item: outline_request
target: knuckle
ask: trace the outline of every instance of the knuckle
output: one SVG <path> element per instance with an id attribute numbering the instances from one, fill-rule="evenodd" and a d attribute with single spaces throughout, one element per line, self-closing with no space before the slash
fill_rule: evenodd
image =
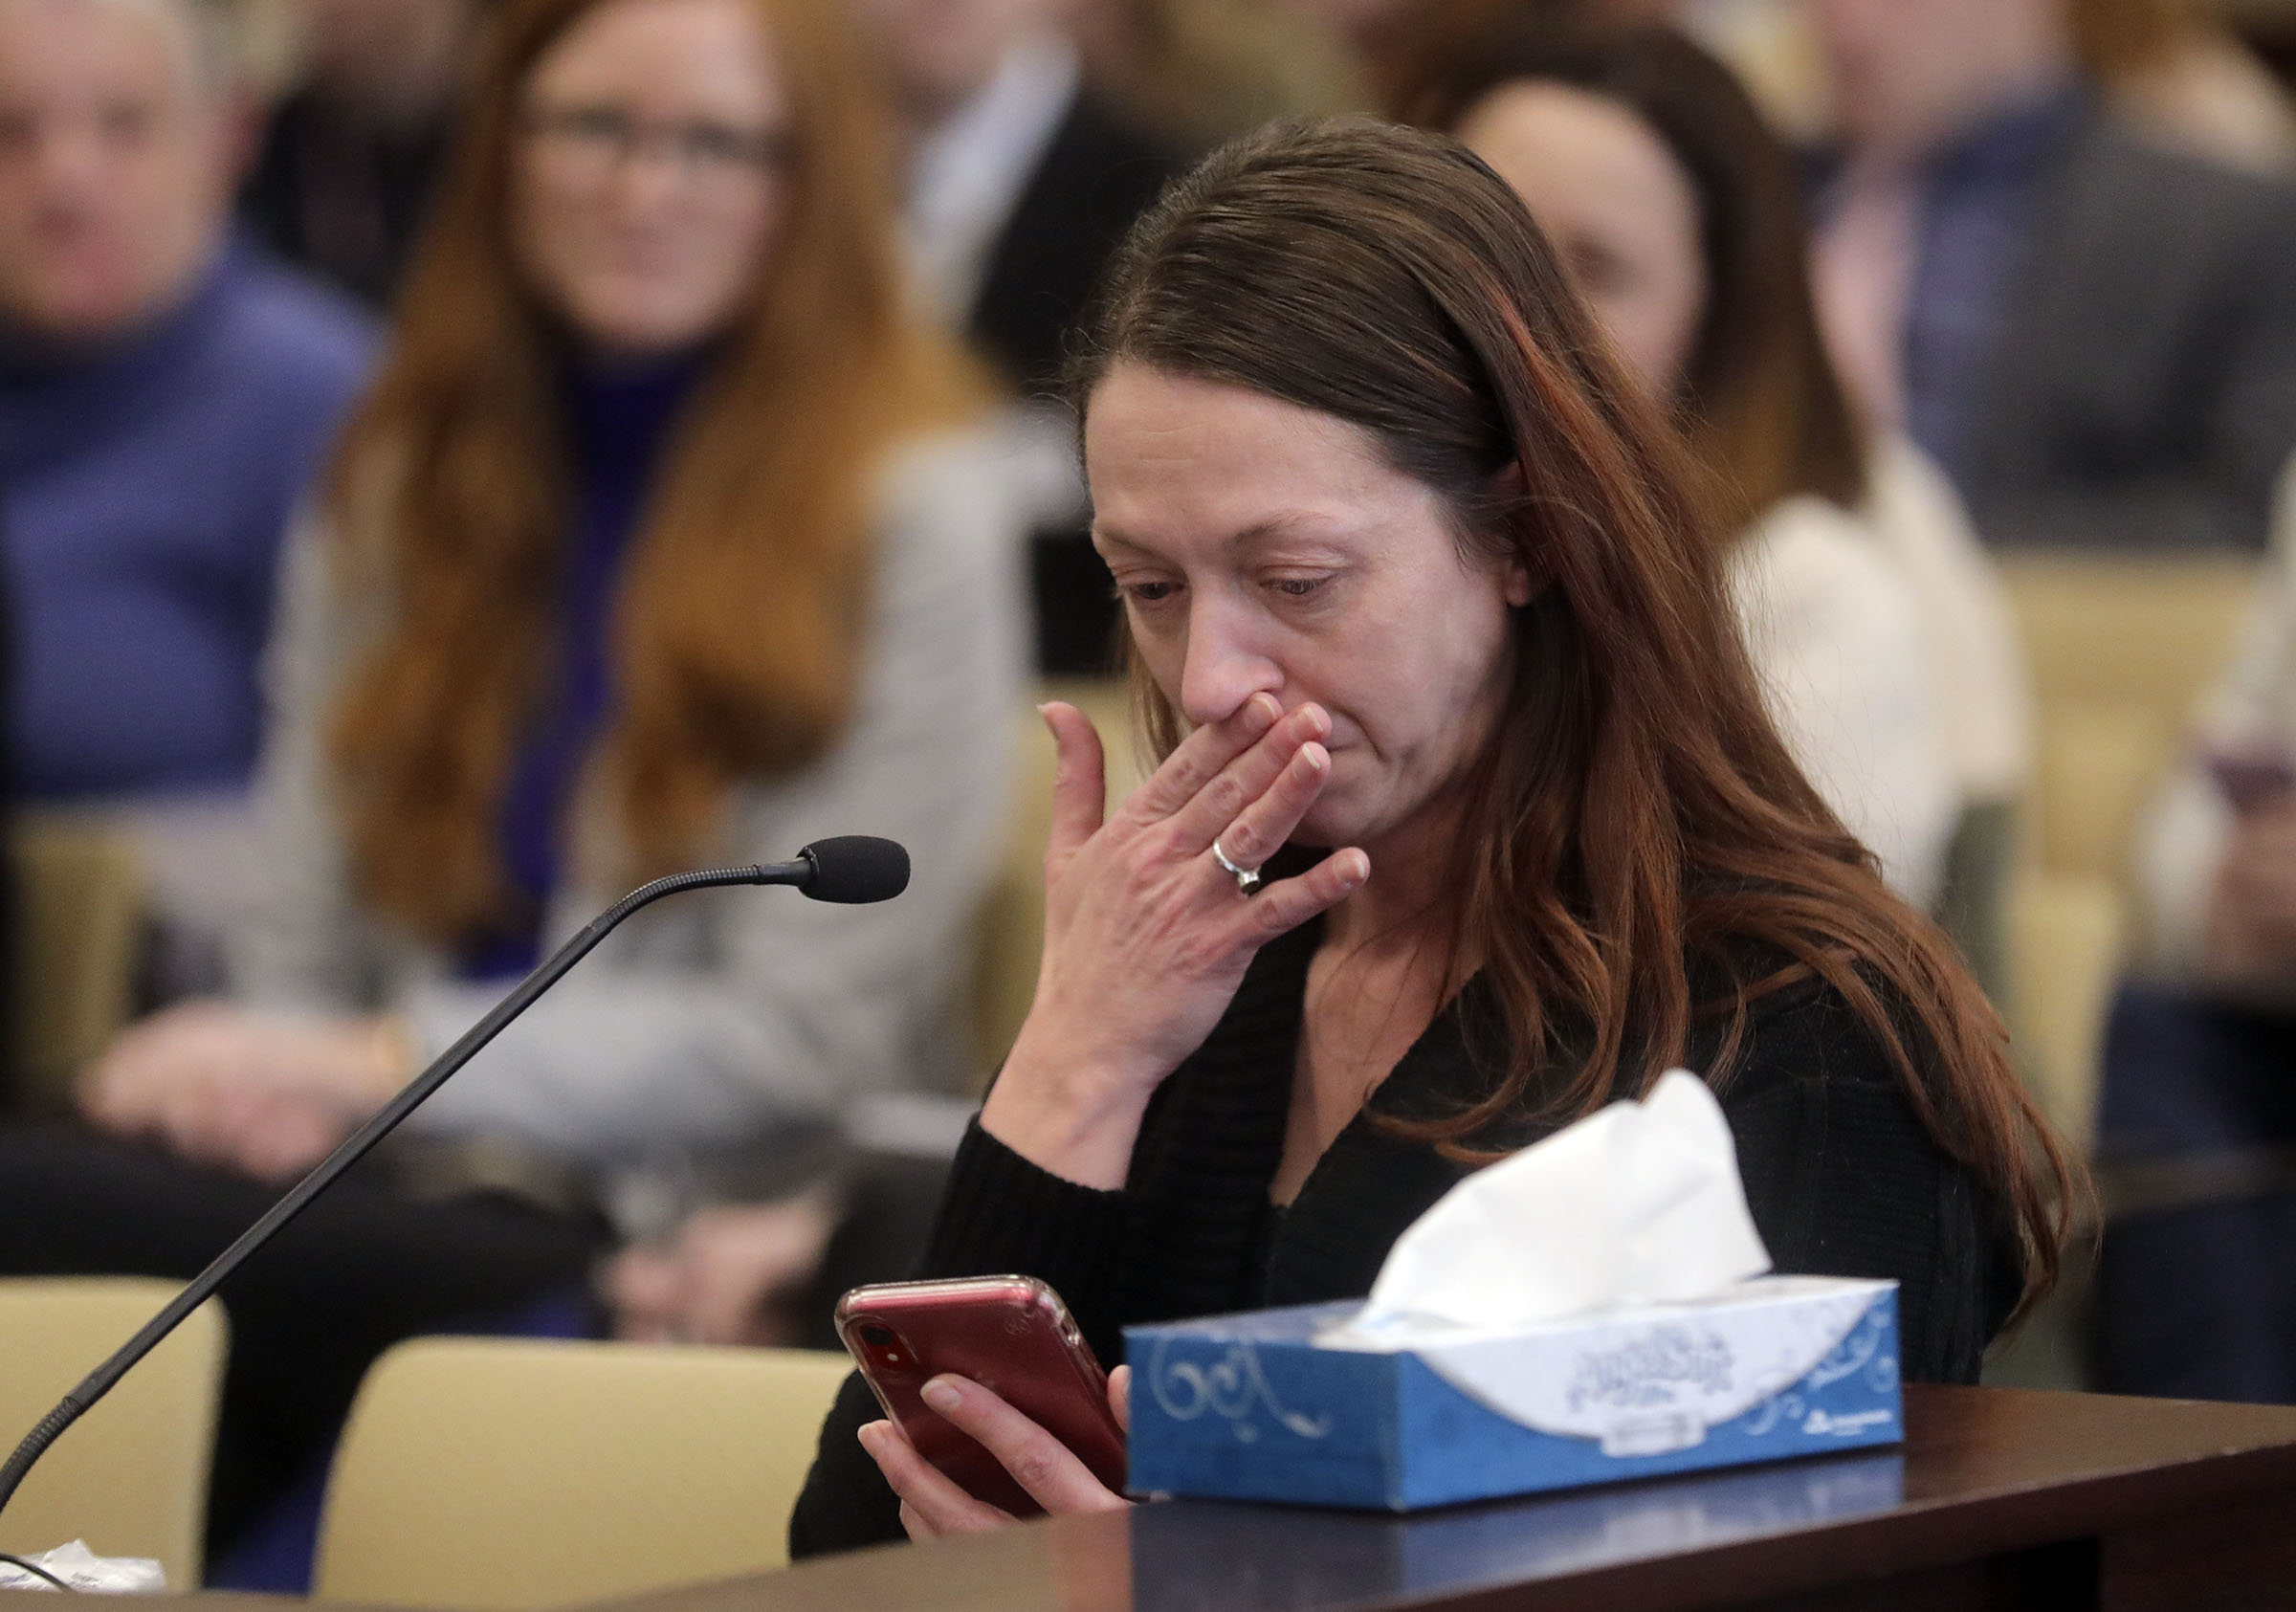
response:
<path id="1" fill-rule="evenodd" d="M 1208 784 L 1201 793 L 1200 798 L 1211 811 L 1224 818 L 1233 817 L 1246 805 L 1246 793 L 1243 782 L 1230 773 L 1223 773 Z"/>
<path id="2" fill-rule="evenodd" d="M 1200 762 L 1201 751 L 1184 744 L 1173 752 L 1152 777 L 1151 784 L 1160 790 L 1183 797 L 1201 782 L 1203 771 Z"/>
<path id="3" fill-rule="evenodd" d="M 1159 881 L 1159 871 L 1153 862 L 1142 859 L 1128 859 L 1124 867 L 1123 891 L 1132 902 L 1144 902 L 1154 894 Z"/>
<path id="4" fill-rule="evenodd" d="M 1034 1438 L 1006 1454 L 1004 1462 L 1009 1474 L 1024 1490 L 1033 1494 L 1050 1486 L 1058 1473 L 1058 1466 L 1050 1451 Z"/>
<path id="5" fill-rule="evenodd" d="M 1193 836 L 1179 820 L 1169 819 L 1159 827 L 1155 841 L 1155 857 L 1159 864 L 1185 864 L 1204 858 L 1204 849 L 1200 838 Z"/>
<path id="6" fill-rule="evenodd" d="M 1164 812 L 1158 804 L 1155 791 L 1144 786 L 1122 801 L 1107 821 L 1122 833 L 1137 833 L 1151 827 L 1163 818 Z"/>
<path id="7" fill-rule="evenodd" d="M 1203 978 L 1218 974 L 1228 964 L 1233 949 L 1231 941 L 1225 935 L 1215 933 L 1201 933 L 1190 936 L 1183 943 L 1180 961 L 1182 969 L 1189 977 Z"/>
<path id="8" fill-rule="evenodd" d="M 1289 891 L 1269 893 L 1252 904 L 1256 925 L 1264 937 L 1272 938 L 1283 934 L 1297 926 L 1307 916 Z"/>

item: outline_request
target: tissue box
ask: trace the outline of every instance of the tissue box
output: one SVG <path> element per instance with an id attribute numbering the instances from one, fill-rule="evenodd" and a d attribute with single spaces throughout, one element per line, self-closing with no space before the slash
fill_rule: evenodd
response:
<path id="1" fill-rule="evenodd" d="M 1616 1308 L 1504 1334 L 1459 1335 L 1391 1352 L 1318 1344 L 1361 1308 L 1352 1303 L 1291 1308 L 1127 1329 L 1127 1352 L 1136 1373 L 1131 1396 L 1130 1485 L 1135 1492 L 1241 1498 L 1397 1511 L 1901 1442 L 1895 1282 L 1768 1275 L 1741 1282 L 1696 1302 Z"/>

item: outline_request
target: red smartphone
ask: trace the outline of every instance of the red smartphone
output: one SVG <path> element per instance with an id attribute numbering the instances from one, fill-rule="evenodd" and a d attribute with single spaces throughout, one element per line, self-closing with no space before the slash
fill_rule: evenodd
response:
<path id="1" fill-rule="evenodd" d="M 835 1310 L 836 1330 L 882 1406 L 925 1458 L 974 1496 L 1018 1515 L 1035 1515 L 1042 1510 L 984 1447 L 923 1404 L 919 1390 L 934 1375 L 953 1372 L 990 1389 L 1069 1446 L 1109 1489 L 1122 1493 L 1126 1475 L 1125 1437 L 1109 1405 L 1107 1377 L 1058 1295 L 1044 1282 L 1025 1275 L 864 1285 L 846 1293 Z"/>

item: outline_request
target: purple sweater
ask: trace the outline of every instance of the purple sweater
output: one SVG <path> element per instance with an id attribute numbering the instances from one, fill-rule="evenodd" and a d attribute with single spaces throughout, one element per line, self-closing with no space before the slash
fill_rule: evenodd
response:
<path id="1" fill-rule="evenodd" d="M 363 381 L 374 342 L 370 322 L 347 300 L 233 244 L 185 302 L 143 330 L 92 350 L 36 352 L 0 331 L 0 540 L 15 645 L 6 710 L 16 784 L 28 799 L 57 799 L 234 785 L 245 783 L 258 746 L 261 706 L 255 674 L 271 623 L 276 561 L 284 528 Z"/>

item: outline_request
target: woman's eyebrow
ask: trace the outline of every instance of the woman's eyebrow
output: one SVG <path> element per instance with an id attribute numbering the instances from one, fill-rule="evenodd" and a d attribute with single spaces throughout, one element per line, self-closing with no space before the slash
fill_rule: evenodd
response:
<path id="1" fill-rule="evenodd" d="M 1342 517 L 1302 510 L 1282 512 L 1263 518 L 1228 535 L 1220 546 L 1234 551 L 1283 540 L 1334 540 L 1353 531 Z M 1152 556 L 1159 552 L 1155 545 L 1127 535 L 1095 519 L 1089 531 L 1094 544 Z"/>
<path id="2" fill-rule="evenodd" d="M 1351 535 L 1355 526 L 1345 516 L 1323 512 L 1297 510 L 1278 513 L 1246 527 L 1228 540 L 1228 546 L 1239 548 L 1290 540 L 1329 541 Z"/>
<path id="3" fill-rule="evenodd" d="M 1112 529 L 1096 519 L 1090 526 L 1088 535 L 1095 546 L 1118 548 L 1140 554 L 1154 554 L 1150 546 Z"/>

